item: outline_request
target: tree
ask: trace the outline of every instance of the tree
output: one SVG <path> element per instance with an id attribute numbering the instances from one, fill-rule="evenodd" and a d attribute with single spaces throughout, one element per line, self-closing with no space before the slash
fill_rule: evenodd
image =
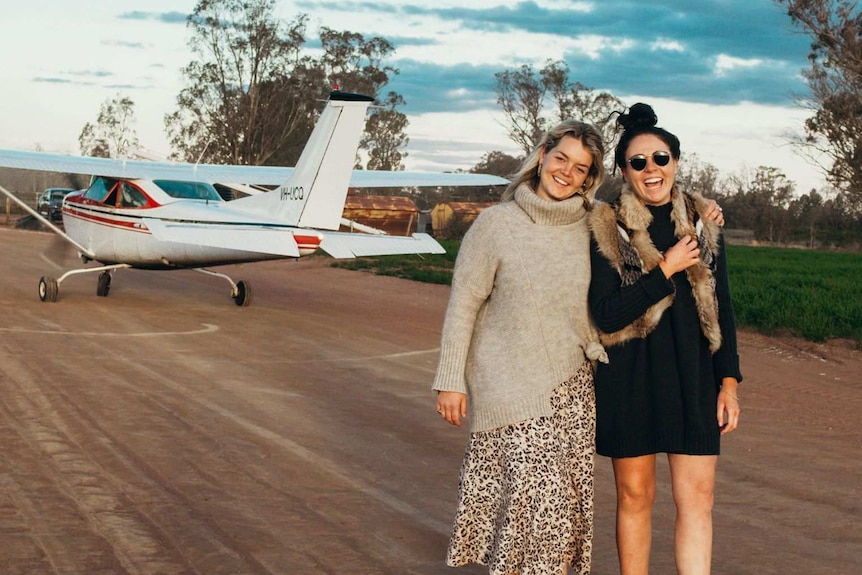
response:
<path id="1" fill-rule="evenodd" d="M 713 198 L 722 193 L 718 188 L 719 172 L 715 166 L 706 162 L 702 162 L 696 153 L 685 155 L 679 164 L 679 169 L 676 175 L 675 181 L 679 184 L 682 189 L 688 192 L 695 192 Z"/>
<path id="2" fill-rule="evenodd" d="M 816 235 L 817 227 L 823 215 L 824 201 L 823 197 L 814 189 L 808 194 L 800 196 L 791 201 L 788 209 L 791 220 L 796 223 L 798 228 L 805 228 L 807 231 L 807 246 L 812 249 L 816 246 Z"/>
<path id="3" fill-rule="evenodd" d="M 275 0 L 199 0 L 186 22 L 193 35 L 188 45 L 196 58 L 183 69 L 188 84 L 177 97 L 178 110 L 164 118 L 174 154 L 188 161 L 260 165 L 279 154 L 283 157 L 295 138 L 308 135 L 315 115 L 311 104 L 324 93 L 322 76 L 314 74 L 314 68 L 300 51 L 305 39 L 306 17 L 301 15 L 286 24 L 274 16 Z"/>
<path id="4" fill-rule="evenodd" d="M 529 65 L 522 65 L 518 70 L 508 70 L 495 74 L 496 82 L 497 102 L 502 108 L 507 121 L 507 132 L 511 140 L 523 150 L 525 154 L 529 154 L 547 130 L 563 119 L 575 118 L 594 125 L 602 132 L 606 149 L 610 149 L 615 136 L 615 126 L 612 112 L 625 110 L 624 104 L 610 93 L 604 92 L 598 93 L 580 83 L 569 80 L 569 67 L 564 61 L 549 61 L 537 72 Z"/>
<path id="5" fill-rule="evenodd" d="M 394 108 L 404 103 L 403 97 L 390 91 L 382 108 L 371 113 L 366 123 L 366 128 L 361 140 L 360 147 L 367 153 L 368 157 L 366 168 L 370 170 L 376 170 L 399 171 L 404 169 L 403 160 L 408 154 L 400 150 L 410 141 L 404 132 L 408 122 L 406 116 Z"/>
<path id="6" fill-rule="evenodd" d="M 323 26 L 319 31 L 321 43 L 324 53 L 320 62 L 331 85 L 353 92 L 376 96 L 390 80 L 391 76 L 399 74 L 398 69 L 383 64 L 384 60 L 394 52 L 394 47 L 387 39 L 376 37 L 366 40 L 362 34 L 347 31 L 339 32 Z M 403 98 L 396 105 L 404 105 Z"/>
<path id="7" fill-rule="evenodd" d="M 862 214 L 862 16 L 855 0 L 775 0 L 779 5 L 783 6 L 794 23 L 810 35 L 813 39 L 809 56 L 811 68 L 803 73 L 810 90 L 810 96 L 799 99 L 801 104 L 814 112 L 805 123 L 806 138 L 796 139 L 796 144 L 816 155 L 821 154 L 831 160 L 831 166 L 821 166 L 829 182 L 846 193 L 854 211 Z"/>
<path id="8" fill-rule="evenodd" d="M 371 95 L 376 97 L 393 76 L 399 73 L 398 69 L 382 64 L 394 51 L 394 47 L 387 39 L 375 37 L 366 40 L 362 34 L 347 31 L 339 32 L 323 26 L 319 32 L 324 53 L 320 62 L 331 86 L 338 86 L 349 91 Z M 370 110 L 360 147 L 368 158 L 365 168 L 371 170 L 404 170 L 403 159 L 408 155 L 403 149 L 410 142 L 404 131 L 409 123 L 406 116 L 395 108 L 405 105 L 404 97 L 390 90 L 383 102 Z M 356 168 L 362 168 L 358 162 Z"/>
<path id="9" fill-rule="evenodd" d="M 83 128 L 78 138 L 81 154 L 85 156 L 108 158 L 116 158 L 126 156 L 128 152 L 139 145 L 137 136 L 133 127 L 134 121 L 134 103 L 130 98 L 121 96 L 117 94 L 114 98 L 106 100 L 101 106 L 96 124 L 86 123 Z"/>
<path id="10" fill-rule="evenodd" d="M 482 156 L 479 162 L 468 171 L 471 173 L 495 175 L 506 178 L 516 173 L 519 169 L 523 161 L 523 157 L 519 158 L 514 157 L 501 151 L 491 151 Z"/>
<path id="11" fill-rule="evenodd" d="M 529 154 L 546 130 L 547 121 L 543 115 L 547 88 L 541 78 L 537 78 L 531 66 L 525 64 L 518 70 L 509 70 L 495 74 L 498 95 L 497 102 L 502 108 L 508 123 L 506 127 L 508 136 L 525 154 Z"/>
<path id="12" fill-rule="evenodd" d="M 199 0 L 187 22 L 193 34 L 189 44 L 195 58 L 183 71 L 187 85 L 177 97 L 177 110 L 165 117 L 165 121 L 175 156 L 191 161 L 206 161 L 216 163 L 293 165 L 299 157 L 319 114 L 320 103 L 336 85 L 346 90 L 376 96 L 397 70 L 381 63 L 393 50 L 392 44 L 381 38 L 364 39 L 363 35 L 320 28 L 323 55 L 316 58 L 304 52 L 307 16 L 301 14 L 286 23 L 275 16 L 276 0 Z M 396 95 L 389 98 L 380 118 L 369 122 L 367 129 L 372 131 L 366 142 L 374 145 L 374 162 L 397 167 L 399 161 L 393 151 L 406 144 L 406 118 L 394 109 L 404 101 Z"/>
<path id="13" fill-rule="evenodd" d="M 727 222 L 733 222 L 733 228 L 748 228 L 753 230 L 756 238 L 772 242 L 784 242 L 787 238 L 789 224 L 787 210 L 793 197 L 794 185 L 778 168 L 761 166 L 753 172 L 746 170 L 731 176 L 726 184 L 731 191 L 726 200 L 722 200 Z"/>

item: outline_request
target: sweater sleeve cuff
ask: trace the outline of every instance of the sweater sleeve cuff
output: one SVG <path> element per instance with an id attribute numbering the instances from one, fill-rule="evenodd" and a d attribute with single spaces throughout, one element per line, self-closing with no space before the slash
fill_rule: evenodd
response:
<path id="1" fill-rule="evenodd" d="M 657 302 L 674 292 L 674 285 L 671 279 L 666 278 L 661 268 L 657 266 L 650 273 L 643 277 L 642 285 L 644 290 L 648 296 L 653 302 Z"/>
<path id="2" fill-rule="evenodd" d="M 716 380 L 719 384 L 724 377 L 730 377 L 734 378 L 741 383 L 743 379 L 740 368 L 739 358 L 738 354 L 724 354 L 719 351 L 714 357 L 714 373 Z"/>
<path id="3" fill-rule="evenodd" d="M 432 389 L 438 391 L 452 391 L 467 394 L 466 375 L 467 350 L 451 346 L 443 345 L 441 348 L 438 367 Z"/>

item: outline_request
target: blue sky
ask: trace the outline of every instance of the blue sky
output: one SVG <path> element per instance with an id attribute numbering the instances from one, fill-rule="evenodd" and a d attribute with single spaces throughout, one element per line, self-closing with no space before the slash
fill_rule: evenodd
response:
<path id="1" fill-rule="evenodd" d="M 278 14 L 288 20 L 300 13 L 309 14 L 309 49 L 314 50 L 318 26 L 387 37 L 397 48 L 390 62 L 401 72 L 389 86 L 406 98 L 410 140 L 408 169 L 447 170 L 472 167 L 489 150 L 518 151 L 506 138 L 494 92 L 494 73 L 529 63 L 538 68 L 548 59 L 564 59 L 570 66 L 572 79 L 598 90 L 609 91 L 629 105 L 642 100 L 654 105 L 662 125 L 681 136 L 683 150 L 717 166 L 724 175 L 765 165 L 779 167 L 803 192 L 822 183 L 815 169 L 793 153 L 786 141 L 788 134 L 800 132 L 806 113 L 795 104 L 795 98 L 806 91 L 800 72 L 807 67 L 808 38 L 792 28 L 789 18 L 771 0 L 669 0 L 653 3 L 625 0 L 562 1 L 439 0 L 339 1 L 279 1 Z M 3 19 L 0 23 L 0 48 L 5 56 L 1 73 L 4 88 L 0 93 L 0 147 L 77 153 L 77 137 L 85 123 L 95 121 L 101 103 L 119 93 L 136 102 L 137 131 L 143 147 L 167 154 L 162 117 L 175 109 L 175 98 L 182 86 L 181 68 L 191 60 L 184 16 L 194 9 L 195 0 L 80 0 L 75 3 L 33 0 L 23 3 L 1 0 Z"/>

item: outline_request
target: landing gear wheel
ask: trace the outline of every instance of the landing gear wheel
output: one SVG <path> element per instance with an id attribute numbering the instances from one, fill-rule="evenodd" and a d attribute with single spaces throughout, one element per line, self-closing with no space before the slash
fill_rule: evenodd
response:
<path id="1" fill-rule="evenodd" d="M 247 306 L 251 303 L 252 292 L 249 284 L 244 281 L 239 281 L 236 285 L 231 294 L 237 306 Z"/>
<path id="2" fill-rule="evenodd" d="M 111 281 L 111 275 L 109 271 L 104 271 L 99 274 L 97 285 L 97 296 L 104 297 L 108 295 L 110 287 Z"/>
<path id="3" fill-rule="evenodd" d="M 44 276 L 40 278 L 39 287 L 39 299 L 43 302 L 54 302 L 58 300 L 59 288 L 57 281 L 52 277 L 48 276 Z"/>

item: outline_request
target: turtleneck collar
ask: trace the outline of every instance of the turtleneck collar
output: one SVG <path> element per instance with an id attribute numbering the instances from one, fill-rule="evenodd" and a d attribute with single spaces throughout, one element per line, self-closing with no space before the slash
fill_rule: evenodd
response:
<path id="1" fill-rule="evenodd" d="M 526 184 L 522 184 L 515 190 L 514 201 L 531 219 L 535 224 L 549 226 L 556 226 L 573 224 L 583 218 L 586 213 L 583 197 L 577 194 L 567 199 L 560 201 L 550 201 L 540 197 Z"/>

